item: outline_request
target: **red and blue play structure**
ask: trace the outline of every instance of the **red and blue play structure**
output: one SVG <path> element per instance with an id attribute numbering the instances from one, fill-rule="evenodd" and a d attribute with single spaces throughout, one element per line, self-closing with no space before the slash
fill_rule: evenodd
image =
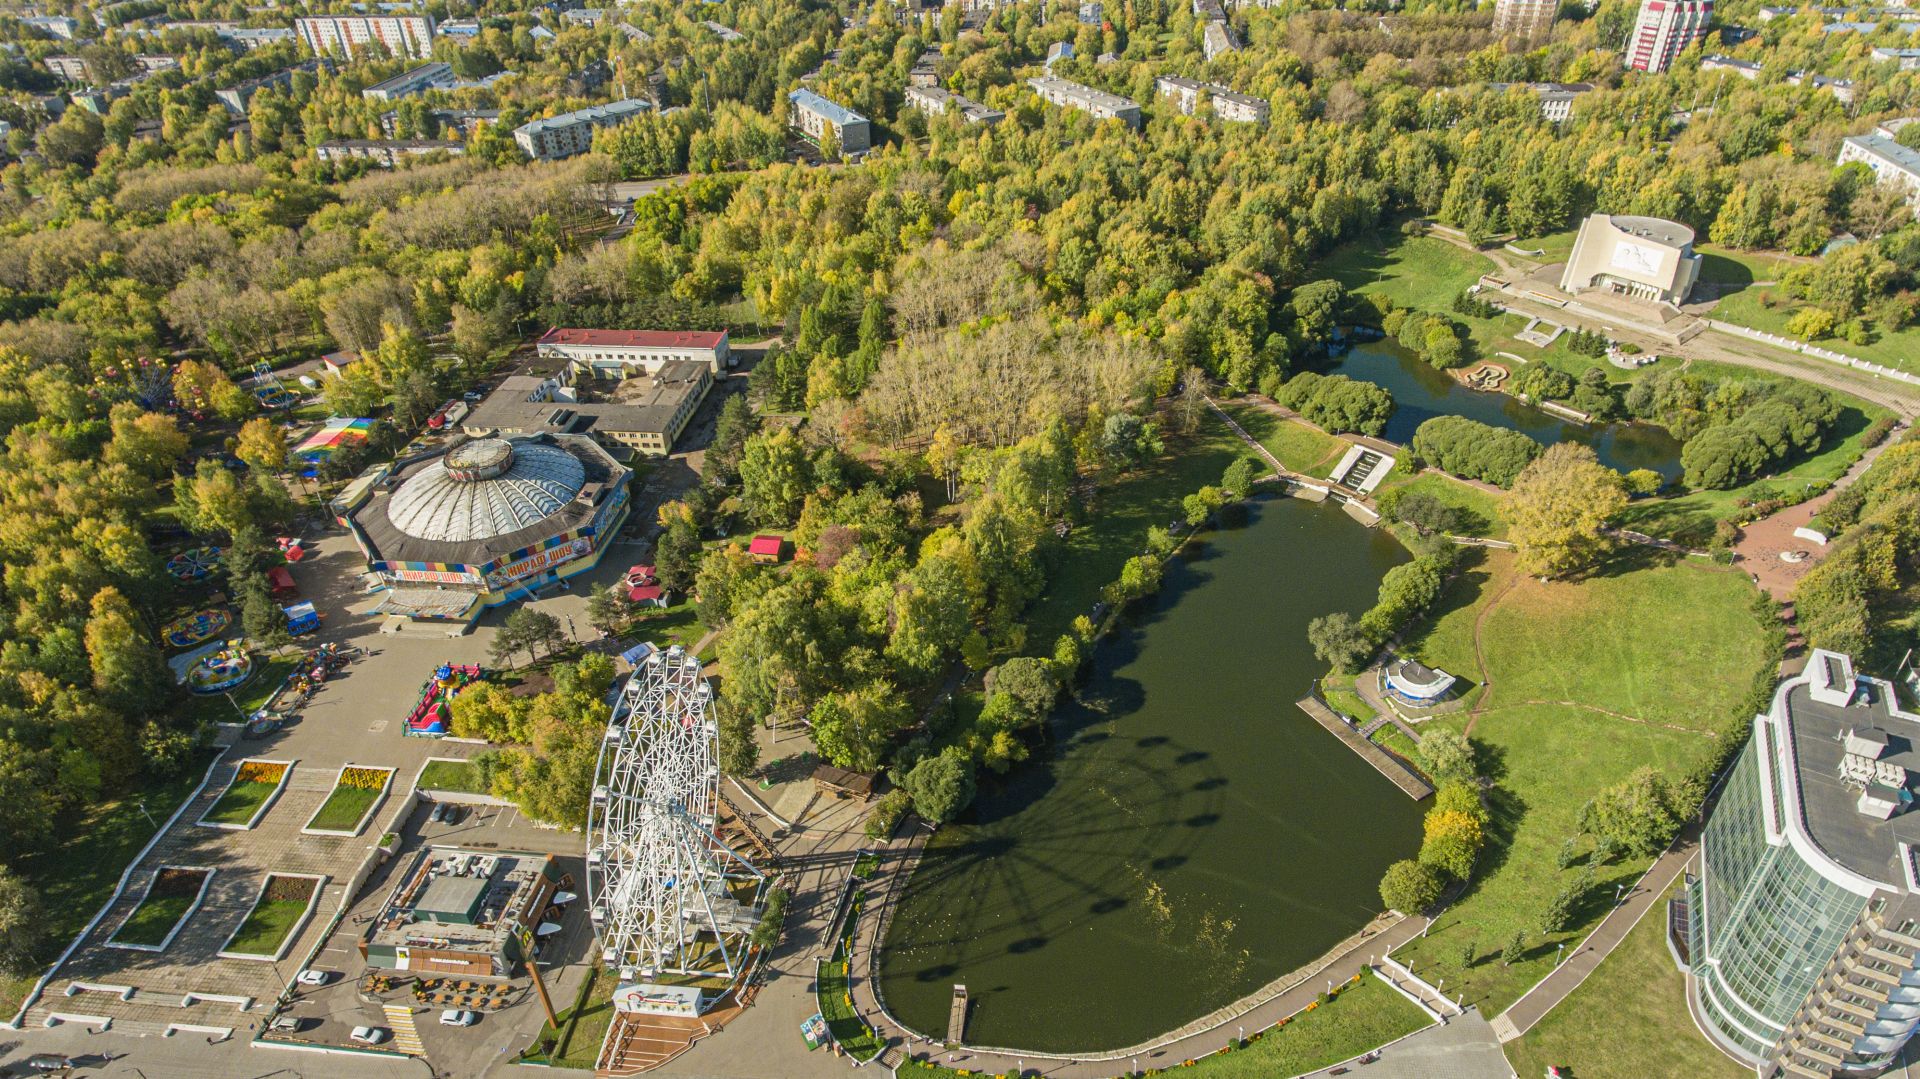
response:
<path id="1" fill-rule="evenodd" d="M 444 664 L 437 669 L 432 677 L 423 685 L 420 697 L 403 726 L 403 733 L 408 736 L 431 737 L 435 738 L 444 737 L 449 731 L 451 719 L 451 701 L 462 689 L 483 677 L 483 669 L 478 665 Z"/>

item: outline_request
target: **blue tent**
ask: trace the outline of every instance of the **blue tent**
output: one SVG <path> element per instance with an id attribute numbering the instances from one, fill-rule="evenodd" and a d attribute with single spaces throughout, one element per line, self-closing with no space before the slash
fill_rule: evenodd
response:
<path id="1" fill-rule="evenodd" d="M 288 619 L 288 632 L 295 637 L 318 630 L 320 618 L 311 601 L 303 601 L 282 609 Z"/>
<path id="2" fill-rule="evenodd" d="M 655 650 L 655 646 L 650 643 L 642 642 L 621 653 L 620 658 L 630 665 L 636 666 Z"/>

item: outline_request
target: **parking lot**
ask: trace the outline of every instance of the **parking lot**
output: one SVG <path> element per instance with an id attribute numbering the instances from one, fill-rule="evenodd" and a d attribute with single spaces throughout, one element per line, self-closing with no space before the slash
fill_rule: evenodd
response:
<path id="1" fill-rule="evenodd" d="M 332 977 L 324 987 L 299 986 L 286 1015 L 300 1023 L 298 1033 L 280 1036 L 311 1044 L 346 1047 L 351 1031 L 358 1026 L 391 1026 L 380 1005 L 395 1002 L 411 1006 L 425 1056 L 437 1073 L 477 1077 L 496 1065 L 504 1065 L 535 1035 L 545 1016 L 526 976 L 480 981 L 505 987 L 507 1007 L 485 1013 L 470 1027 L 441 1025 L 442 1006 L 413 1003 L 412 988 L 418 973 L 390 971 L 395 989 L 377 999 L 362 993 L 362 979 L 369 971 L 357 947 L 396 884 L 395 875 L 410 865 L 415 853 L 426 846 L 452 846 L 483 851 L 526 851 L 555 855 L 560 874 L 573 876 L 575 894 L 583 893 L 582 836 L 532 824 L 512 806 L 461 805 L 456 822 L 431 822 L 434 803 L 423 801 L 409 816 L 403 828 L 401 849 L 375 873 L 335 932 L 327 940 L 312 969 L 326 972 Z M 584 976 L 592 947 L 592 933 L 585 902 L 573 902 L 560 922 L 561 930 L 542 943 L 540 968 L 557 1009 L 570 1004 Z"/>

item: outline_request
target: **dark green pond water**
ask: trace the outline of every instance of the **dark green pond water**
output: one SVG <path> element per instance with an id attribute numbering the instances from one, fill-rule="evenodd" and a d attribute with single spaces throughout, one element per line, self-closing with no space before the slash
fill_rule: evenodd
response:
<path id="1" fill-rule="evenodd" d="M 1403 445 L 1409 444 L 1420 423 L 1440 415 L 1459 415 L 1488 425 L 1519 430 L 1546 446 L 1567 440 L 1591 446 L 1601 463 L 1622 472 L 1645 467 L 1672 479 L 1681 475 L 1680 444 L 1662 427 L 1635 423 L 1584 425 L 1562 419 L 1509 395 L 1471 390 L 1391 340 L 1358 343 L 1328 371 L 1379 385 L 1390 391 L 1397 405 L 1382 437 Z"/>
<path id="2" fill-rule="evenodd" d="M 1062 1052 L 1123 1048 L 1184 1024 L 1313 959 L 1364 924 L 1379 908 L 1377 884 L 1386 866 L 1418 848 L 1420 808 L 1294 705 L 1321 672 L 1303 635 L 1312 616 L 1371 606 L 1383 572 L 1409 557 L 1386 533 L 1363 528 L 1333 507 L 1277 498 L 1250 504 L 1240 526 L 1209 534 L 1198 550 L 1169 566 L 1164 589 L 1102 643 L 1079 704 L 1056 714 L 1051 758 L 1017 767 L 1002 786 L 985 788 L 970 815 L 937 834 L 892 923 L 883 958 L 883 992 L 895 1015 L 922 1032 L 944 1036 L 953 984 L 966 983 L 974 1003 L 967 1034 L 970 1043 Z"/>

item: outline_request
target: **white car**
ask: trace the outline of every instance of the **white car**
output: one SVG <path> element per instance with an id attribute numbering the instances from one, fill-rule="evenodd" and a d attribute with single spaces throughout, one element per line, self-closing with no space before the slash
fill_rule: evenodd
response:
<path id="1" fill-rule="evenodd" d="M 468 1010 L 449 1009 L 442 1012 L 439 1019 L 440 1024 L 450 1026 L 461 1027 L 470 1026 L 476 1023 L 479 1018 L 478 1013 Z"/>
<path id="2" fill-rule="evenodd" d="M 329 984 L 333 976 L 332 972 L 318 969 L 307 969 L 301 971 L 296 977 L 296 983 L 307 986 L 323 986 Z"/>
<path id="3" fill-rule="evenodd" d="M 354 1027 L 349 1036 L 351 1041 L 362 1044 L 375 1045 L 383 1042 L 389 1037 L 389 1032 L 386 1028 L 365 1026 Z"/>

